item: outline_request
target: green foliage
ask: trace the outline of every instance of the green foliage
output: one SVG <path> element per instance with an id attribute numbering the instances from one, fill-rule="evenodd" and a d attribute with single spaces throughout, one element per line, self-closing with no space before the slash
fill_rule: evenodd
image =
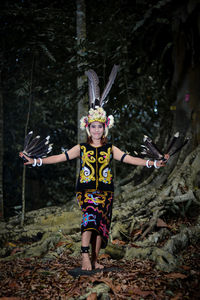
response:
<path id="1" fill-rule="evenodd" d="M 171 27 L 170 22 L 170 16 L 163 12 L 163 7 L 171 1 L 155 1 L 151 4 L 143 1 L 137 1 L 136 5 L 131 5 L 130 1 L 104 1 L 96 1 L 95 6 L 88 0 L 87 11 L 87 17 L 88 27 L 93 29 L 88 31 L 88 36 L 86 49 L 89 49 L 87 59 L 100 77 L 101 91 L 105 85 L 112 67 L 114 63 L 120 65 L 120 70 L 113 88 L 110 93 L 110 98 L 106 108 L 108 112 L 113 114 L 115 118 L 115 128 L 113 131 L 112 139 L 115 145 L 124 150 L 129 152 L 134 155 L 134 150 L 140 153 L 140 145 L 145 134 L 155 138 L 162 127 L 163 113 L 167 116 L 169 129 L 170 127 L 171 114 L 169 110 L 170 103 L 168 99 L 167 90 L 170 84 L 171 69 L 172 65 L 169 64 L 170 48 L 172 41 L 170 34 Z M 132 166 L 124 166 L 120 164 L 116 164 L 117 168 L 117 179 L 123 178 L 129 171 L 134 170 Z M 165 34 L 165 40 L 159 37 Z M 165 60 L 168 64 L 166 68 Z"/>
<path id="2" fill-rule="evenodd" d="M 2 70 L 5 123 L 4 137 L 5 141 L 4 176 L 5 195 L 7 210 L 20 203 L 21 196 L 20 192 L 21 182 L 22 164 L 18 158 L 18 151 L 22 150 L 25 122 L 28 109 L 28 101 L 31 97 L 31 112 L 29 129 L 43 136 L 50 134 L 51 140 L 54 144 L 53 154 L 59 153 L 62 146 L 68 148 L 76 144 L 77 122 L 76 117 L 77 103 L 87 91 L 87 84 L 79 91 L 76 86 L 77 77 L 84 74 L 86 68 L 93 68 L 100 77 L 100 91 L 104 88 L 113 65 L 120 64 L 120 70 L 114 85 L 109 95 L 109 100 L 105 107 L 108 113 L 114 115 L 116 125 L 114 130 L 110 132 L 112 141 L 116 146 L 133 154 L 134 150 L 139 151 L 144 133 L 154 138 L 165 125 L 170 126 L 171 116 L 169 109 L 170 104 L 173 100 L 168 98 L 168 92 L 172 71 L 171 53 L 172 47 L 171 25 L 173 14 L 173 8 L 172 1 L 135 1 L 126 0 L 96 1 L 86 0 L 87 39 L 82 41 L 77 47 L 76 38 L 76 1 L 54 1 L 49 4 L 45 1 L 4 1 L 1 12 L 1 44 Z M 28 193 L 29 209 L 64 202 L 71 198 L 75 189 L 75 172 L 76 162 L 71 162 L 67 164 L 48 166 L 38 169 L 29 169 L 27 173 L 29 182 L 39 183 L 40 199 L 32 199 L 32 194 Z M 117 178 L 122 178 L 134 167 L 117 165 Z M 85 52 L 79 52 L 84 48 Z"/>
<path id="3" fill-rule="evenodd" d="M 17 4 L 10 2 L 3 7 L 1 19 L 1 37 L 1 53 L 4 59 L 4 63 L 2 67 L 3 81 L 4 111 L 4 122 L 5 126 L 4 137 L 5 143 L 4 166 L 4 194 L 6 201 L 6 215 L 11 214 L 14 206 L 18 206 L 21 202 L 21 185 L 22 163 L 18 157 L 18 152 L 23 149 L 24 130 L 28 108 L 28 101 L 31 96 L 31 112 L 29 130 L 33 130 L 35 134 L 45 136 L 49 134 L 54 145 L 53 154 L 61 152 L 62 145 L 70 149 L 76 142 L 76 103 L 75 99 L 76 76 L 73 64 L 67 62 L 75 57 L 75 44 L 73 28 L 74 15 L 61 8 L 56 8 L 43 4 L 38 4 L 31 2 L 21 2 Z M 52 205 L 71 198 L 75 189 L 75 167 L 73 163 L 61 166 L 47 167 L 27 170 L 27 208 L 31 209 L 44 206 L 48 203 Z M 39 193 L 33 191 L 38 188 L 39 181 Z"/>

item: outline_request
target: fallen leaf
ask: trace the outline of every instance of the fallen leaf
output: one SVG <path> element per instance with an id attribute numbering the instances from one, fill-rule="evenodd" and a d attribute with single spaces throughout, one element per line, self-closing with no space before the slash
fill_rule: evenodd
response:
<path id="1" fill-rule="evenodd" d="M 22 274 L 26 277 L 30 276 L 31 272 L 31 270 L 27 270 Z"/>
<path id="2" fill-rule="evenodd" d="M 120 292 L 121 289 L 126 290 L 122 288 L 124 287 L 120 284 L 116 285 L 118 286 L 115 286 L 116 291 L 119 292 Z M 127 287 L 127 286 L 126 285 L 126 287 Z"/>
<path id="3" fill-rule="evenodd" d="M 102 254 L 98 257 L 99 260 L 103 259 L 110 258 L 110 255 L 108 254 L 104 254 L 106 253 Z"/>
<path id="4" fill-rule="evenodd" d="M 131 294 L 139 295 L 140 296 L 146 298 L 144 297 L 150 296 L 148 295 L 154 296 L 155 300 L 157 298 L 154 292 L 152 291 L 142 291 L 141 289 L 137 288 L 132 288 L 134 289 L 129 289 L 128 293 Z"/>
<path id="5" fill-rule="evenodd" d="M 9 282 L 8 286 L 12 289 L 19 288 L 19 284 L 15 281 L 10 281 L 12 282 Z"/>
<path id="6" fill-rule="evenodd" d="M 156 226 L 159 227 L 168 227 L 168 226 L 162 219 L 158 218 L 157 221 L 157 222 Z"/>
<path id="7" fill-rule="evenodd" d="M 65 245 L 67 243 L 63 241 L 61 241 L 59 242 L 55 245 L 55 247 L 59 247 Z"/>
<path id="8" fill-rule="evenodd" d="M 183 279 L 187 278 L 187 275 L 180 273 L 168 273 L 170 274 L 166 274 L 165 277 L 173 279 Z"/>
<path id="9" fill-rule="evenodd" d="M 22 252 L 24 250 L 20 248 L 14 248 L 11 253 L 10 255 L 13 255 L 18 252 Z"/>
<path id="10" fill-rule="evenodd" d="M 179 300 L 183 299 L 183 297 L 182 293 L 178 293 L 175 297 L 171 298 L 171 300 Z"/>
<path id="11" fill-rule="evenodd" d="M 142 230 L 141 229 L 137 229 L 137 230 L 132 231 L 131 236 L 135 236 L 140 235 L 142 234 Z"/>
<path id="12" fill-rule="evenodd" d="M 122 284 L 124 285 L 120 285 L 120 289 L 119 292 L 121 290 L 125 292 L 127 291 L 128 285 Z"/>
<path id="13" fill-rule="evenodd" d="M 0 300 L 20 300 L 20 298 L 18 297 L 0 297 Z"/>
<path id="14" fill-rule="evenodd" d="M 116 292 L 116 287 L 115 286 L 110 279 L 106 278 L 103 278 L 99 279 L 96 278 L 92 279 L 93 284 L 95 282 L 102 282 L 109 286 L 111 290 L 112 290 L 115 295 L 117 291 Z"/>
<path id="15" fill-rule="evenodd" d="M 62 241 L 58 242 L 55 246 L 57 248 L 63 246 L 64 246 L 68 248 L 70 248 L 72 245 L 72 243 L 70 243 L 67 241 Z"/>
<path id="16" fill-rule="evenodd" d="M 184 270 L 190 270 L 192 268 L 190 267 L 185 265 L 181 265 L 183 266 L 179 266 Z"/>
<path id="17" fill-rule="evenodd" d="M 97 293 L 91 293 L 87 298 L 87 300 L 97 300 Z"/>
<path id="18" fill-rule="evenodd" d="M 125 245 L 126 243 L 124 241 L 116 239 L 117 240 L 113 240 L 112 243 L 113 244 L 121 245 Z"/>

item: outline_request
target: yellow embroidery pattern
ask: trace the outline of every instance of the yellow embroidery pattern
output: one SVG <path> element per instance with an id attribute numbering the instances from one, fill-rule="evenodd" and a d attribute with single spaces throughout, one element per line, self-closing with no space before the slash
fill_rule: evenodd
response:
<path id="1" fill-rule="evenodd" d="M 96 190 L 89 190 L 89 191 L 85 193 L 85 197 L 84 202 L 85 202 L 97 205 L 100 204 L 101 204 L 103 208 L 105 205 L 105 201 L 108 194 L 107 192 L 101 193 L 97 193 Z"/>
<path id="2" fill-rule="evenodd" d="M 98 151 L 96 147 L 96 191 L 98 187 Z"/>
<path id="3" fill-rule="evenodd" d="M 105 183 L 110 184 L 112 179 L 112 175 L 110 169 L 108 167 L 106 168 L 104 167 L 109 166 L 108 165 L 110 161 L 110 158 L 112 150 L 112 149 L 110 146 L 108 149 L 108 152 L 101 151 L 100 153 L 101 157 L 99 157 L 98 162 L 102 165 L 99 170 L 99 181 L 101 181 Z"/>
<path id="4" fill-rule="evenodd" d="M 96 160 L 94 156 L 91 155 L 94 155 L 94 151 L 92 150 L 86 151 L 86 147 L 82 145 L 81 148 L 83 151 L 82 158 L 81 156 L 82 162 L 82 169 L 80 172 L 80 182 L 82 183 L 86 183 L 90 181 L 95 181 L 95 171 L 91 163 L 94 163 Z"/>
<path id="5" fill-rule="evenodd" d="M 82 197 L 82 192 L 78 192 L 76 193 L 76 197 L 79 207 L 81 208 L 83 204 Z"/>

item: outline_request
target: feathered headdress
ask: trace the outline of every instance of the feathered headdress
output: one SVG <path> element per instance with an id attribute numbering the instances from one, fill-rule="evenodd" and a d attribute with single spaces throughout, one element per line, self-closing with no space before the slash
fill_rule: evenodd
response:
<path id="1" fill-rule="evenodd" d="M 97 121 L 101 122 L 105 124 L 105 135 L 106 137 L 108 133 L 108 129 L 112 128 L 114 124 L 114 117 L 111 115 L 107 117 L 106 114 L 105 110 L 103 108 L 104 104 L 107 102 L 106 99 L 116 77 L 119 66 L 115 65 L 114 65 L 110 75 L 109 80 L 101 96 L 100 95 L 99 80 L 97 75 L 94 70 L 91 69 L 85 72 L 85 74 L 88 78 L 89 92 L 89 104 L 90 108 L 88 116 L 83 116 L 80 121 L 80 127 L 82 130 L 86 129 L 88 135 L 90 136 L 90 133 L 88 128 L 89 124 L 95 121 Z"/>

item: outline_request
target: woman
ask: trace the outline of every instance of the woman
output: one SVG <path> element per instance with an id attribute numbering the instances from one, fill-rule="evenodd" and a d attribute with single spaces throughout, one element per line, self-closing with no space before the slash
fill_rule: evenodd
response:
<path id="1" fill-rule="evenodd" d="M 114 193 L 112 175 L 110 168 L 110 162 L 112 158 L 129 164 L 145 166 L 147 165 L 147 160 L 127 155 L 125 153 L 115 146 L 105 143 L 106 141 L 104 134 L 105 128 L 103 122 L 95 121 L 88 126 L 90 135 L 89 143 L 77 145 L 64 153 L 47 157 L 42 159 L 42 164 L 51 164 L 58 163 L 77 158 L 82 154 L 81 161 L 81 167 L 80 174 L 77 186 L 77 197 L 83 212 L 83 216 L 81 228 L 82 234 L 82 270 L 92 270 L 92 268 L 103 268 L 103 266 L 97 262 L 99 252 L 101 247 L 105 248 L 107 243 L 112 213 L 113 191 Z M 20 156 L 25 158 L 29 161 L 24 164 L 29 165 L 34 163 L 34 160 L 20 152 Z M 93 164 L 97 165 L 97 161 L 102 159 L 103 163 L 95 171 L 92 165 Z M 92 247 L 92 258 L 90 262 L 89 254 L 89 245 L 91 241 Z M 156 168 L 166 165 L 161 161 L 156 161 Z M 151 161 L 148 161 L 148 166 L 153 166 L 155 162 Z M 38 165 L 41 161 L 37 158 L 37 163 Z M 101 189 L 98 189 L 98 185 L 101 185 Z M 102 170 L 96 174 L 101 168 L 103 166 Z M 89 158 L 89 162 L 87 164 L 87 158 Z M 90 181 L 92 187 L 90 189 Z"/>
<path id="2" fill-rule="evenodd" d="M 81 117 L 80 124 L 81 129 L 85 129 L 88 135 L 87 143 L 78 144 L 64 153 L 43 158 L 33 159 L 21 152 L 19 156 L 27 158 L 25 165 L 33 164 L 32 165 L 52 164 L 74 159 L 80 157 L 80 174 L 77 183 L 77 196 L 78 202 L 83 214 L 81 226 L 82 237 L 81 240 L 82 266 L 82 270 L 102 269 L 103 265 L 99 264 L 97 260 L 100 248 L 105 248 L 108 242 L 110 225 L 112 214 L 112 207 L 114 192 L 113 178 L 110 163 L 113 158 L 119 161 L 134 165 L 146 166 L 149 168 L 153 166 L 157 168 L 165 165 L 163 161 L 152 161 L 139 158 L 126 154 L 115 146 L 107 143 L 107 139 L 108 129 L 112 128 L 114 123 L 114 119 L 112 115 L 107 117 L 105 111 L 102 107 L 115 78 L 118 66 L 114 66 L 110 76 L 109 81 L 101 97 L 99 96 L 98 79 L 96 73 L 92 70 L 86 71 L 89 81 L 90 108 L 88 116 Z M 89 246 L 90 242 L 92 246 L 92 255 L 90 261 L 89 250 Z"/>

